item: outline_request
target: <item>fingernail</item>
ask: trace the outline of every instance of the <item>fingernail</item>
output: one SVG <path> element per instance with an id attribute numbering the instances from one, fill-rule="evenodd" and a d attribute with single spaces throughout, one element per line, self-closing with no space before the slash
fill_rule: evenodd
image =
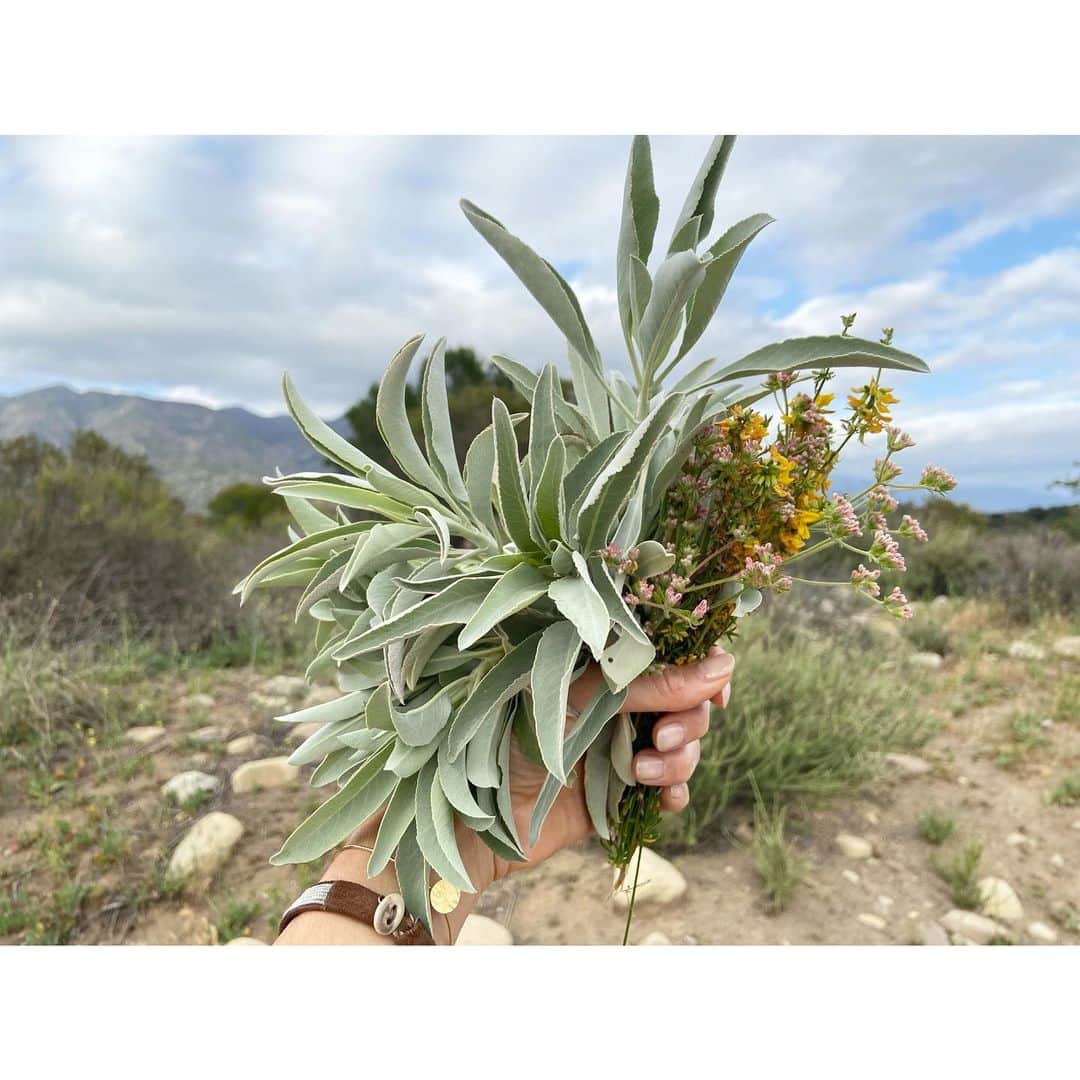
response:
<path id="1" fill-rule="evenodd" d="M 721 693 L 722 708 L 726 708 L 730 699 L 731 691 L 731 685 L 729 682 L 723 689 Z"/>
<path id="2" fill-rule="evenodd" d="M 730 676 L 734 666 L 734 657 L 730 654 L 725 653 L 708 657 L 699 664 L 703 678 L 709 681 L 716 681 Z"/>
<path id="3" fill-rule="evenodd" d="M 681 724 L 673 723 L 661 727 L 656 733 L 655 744 L 658 750 L 665 751 L 673 749 L 683 744 L 685 740 L 685 730 Z"/>
<path id="4" fill-rule="evenodd" d="M 688 801 L 689 797 L 688 785 L 684 783 L 672 785 L 669 789 L 669 795 L 672 800 L 680 803 Z"/>
<path id="5" fill-rule="evenodd" d="M 635 765 L 635 773 L 638 779 L 642 781 L 659 779 L 663 775 L 664 769 L 663 762 L 658 758 L 652 755 L 641 754 L 638 758 Z"/>

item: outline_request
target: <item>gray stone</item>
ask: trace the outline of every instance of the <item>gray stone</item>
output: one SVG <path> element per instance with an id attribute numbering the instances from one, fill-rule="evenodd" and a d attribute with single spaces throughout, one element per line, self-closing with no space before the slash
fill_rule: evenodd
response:
<path id="1" fill-rule="evenodd" d="M 835 842 L 840 851 L 847 857 L 855 859 L 865 859 L 871 857 L 873 853 L 873 845 L 864 838 L 845 833 L 836 835 Z"/>
<path id="2" fill-rule="evenodd" d="M 860 913 L 856 918 L 861 924 L 876 930 L 882 931 L 886 929 L 887 923 L 885 919 L 878 915 L 871 913 Z"/>
<path id="3" fill-rule="evenodd" d="M 1037 661 L 1045 660 L 1047 655 L 1046 651 L 1043 647 L 1031 642 L 1020 640 L 1016 640 L 1011 643 L 1008 649 L 1008 654 L 1011 658 L 1024 660 Z"/>
<path id="4" fill-rule="evenodd" d="M 309 722 L 303 722 L 291 725 L 287 736 L 286 737 L 286 742 L 291 745 L 299 745 L 325 725 L 318 721 L 311 721 Z"/>
<path id="5" fill-rule="evenodd" d="M 844 869 L 841 873 L 846 880 L 852 884 L 860 884 L 860 877 L 855 871 L 848 869 Z"/>
<path id="6" fill-rule="evenodd" d="M 515 944 L 510 930 L 494 920 L 482 915 L 472 913 L 466 917 L 455 943 L 459 946 L 507 946 Z"/>
<path id="7" fill-rule="evenodd" d="M 902 774 L 910 777 L 925 775 L 934 770 L 931 763 L 919 757 L 901 753 L 887 753 L 884 760 Z"/>
<path id="8" fill-rule="evenodd" d="M 182 708 L 188 710 L 199 710 L 206 711 L 213 708 L 215 704 L 215 700 L 211 695 L 204 693 L 193 693 L 181 699 L 179 703 Z"/>
<path id="9" fill-rule="evenodd" d="M 1055 944 L 1058 940 L 1058 936 L 1055 930 L 1046 924 L 1037 921 L 1029 923 L 1026 929 L 1028 936 L 1037 941 L 1047 944 Z"/>
<path id="10" fill-rule="evenodd" d="M 243 935 L 232 939 L 224 944 L 227 946 L 266 946 L 268 943 L 248 935 Z"/>
<path id="11" fill-rule="evenodd" d="M 974 912 L 960 909 L 953 909 L 942 918 L 941 923 L 954 937 L 954 944 L 957 938 L 961 938 L 965 941 L 980 945 L 984 945 L 996 938 L 1006 938 L 1010 935 L 1006 927 L 992 919 Z"/>
<path id="12" fill-rule="evenodd" d="M 174 776 L 161 787 L 162 796 L 182 805 L 202 793 L 212 793 L 217 790 L 218 782 L 215 777 L 203 772 L 192 770 L 180 773 Z"/>
<path id="13" fill-rule="evenodd" d="M 1066 636 L 1055 640 L 1052 647 L 1055 654 L 1063 658 L 1075 660 L 1080 660 L 1080 636 Z"/>
<path id="14" fill-rule="evenodd" d="M 160 726 L 137 726 L 128 729 L 125 733 L 125 738 L 129 741 L 142 746 L 151 744 L 159 740 L 165 733 L 165 729 Z"/>
<path id="15" fill-rule="evenodd" d="M 1009 923 L 1019 922 L 1023 917 L 1023 907 L 1013 887 L 1006 880 L 996 877 L 983 877 L 977 884 L 983 898 L 979 908 L 980 913 L 990 918 Z"/>
<path id="16" fill-rule="evenodd" d="M 166 874 L 168 880 L 177 881 L 188 879 L 201 880 L 211 878 L 228 859 L 244 831 L 244 825 L 233 816 L 219 811 L 213 811 L 196 822 L 183 837 L 171 857 Z"/>
<path id="17" fill-rule="evenodd" d="M 272 696 L 256 691 L 250 694 L 248 699 L 251 705 L 259 712 L 273 716 L 284 714 L 290 711 L 290 703 L 288 698 L 284 696 Z"/>
<path id="18" fill-rule="evenodd" d="M 929 670 L 937 670 L 941 668 L 944 662 L 943 658 L 940 654 L 931 652 L 916 652 L 909 659 L 909 663 L 913 666 Z"/>
<path id="19" fill-rule="evenodd" d="M 209 725 L 197 729 L 191 732 L 188 737 L 197 744 L 204 745 L 224 742 L 228 736 L 228 728 L 218 725 Z"/>
<path id="20" fill-rule="evenodd" d="M 280 756 L 246 762 L 238 767 L 232 774 L 231 785 L 233 793 L 238 795 L 260 790 L 270 789 L 294 785 L 298 781 L 300 769 L 288 763 L 288 757 Z"/>
<path id="21" fill-rule="evenodd" d="M 1014 847 L 1024 847 L 1032 844 L 1033 842 L 1031 838 L 1025 834 L 1020 832 L 1015 832 L 1008 834 L 1005 841 L 1007 845 Z"/>
<path id="22" fill-rule="evenodd" d="M 642 855 L 638 877 L 635 904 L 669 904 L 683 896 L 687 888 L 686 879 L 676 867 L 647 846 L 640 850 Z M 616 908 L 624 910 L 628 907 L 630 893 L 634 880 L 637 857 L 636 852 L 631 859 L 622 886 L 614 891 L 613 900 Z"/>
<path id="23" fill-rule="evenodd" d="M 922 923 L 920 928 L 921 940 L 922 944 L 926 946 L 948 946 L 951 944 L 949 936 L 945 929 L 937 922 L 931 921 Z"/>
<path id="24" fill-rule="evenodd" d="M 265 695 L 272 697 L 296 698 L 305 694 L 308 690 L 307 680 L 300 676 L 278 675 L 263 682 L 260 687 L 260 691 Z"/>
<path id="25" fill-rule="evenodd" d="M 1060 872 L 1065 869 L 1065 861 L 1063 856 L 1059 853 L 1052 853 L 1049 860 L 1051 866 L 1055 871 Z"/>
<path id="26" fill-rule="evenodd" d="M 319 685 L 310 688 L 303 700 L 302 707 L 309 708 L 334 701 L 342 696 L 341 690 L 333 686 Z"/>
<path id="27" fill-rule="evenodd" d="M 226 753 L 231 756 L 239 756 L 249 754 L 255 751 L 258 745 L 259 738 L 256 734 L 250 733 L 239 736 L 229 741 L 225 747 Z"/>
<path id="28" fill-rule="evenodd" d="M 669 938 L 663 933 L 659 931 L 653 931 L 645 936 L 638 944 L 641 946 L 669 946 L 673 944 Z"/>

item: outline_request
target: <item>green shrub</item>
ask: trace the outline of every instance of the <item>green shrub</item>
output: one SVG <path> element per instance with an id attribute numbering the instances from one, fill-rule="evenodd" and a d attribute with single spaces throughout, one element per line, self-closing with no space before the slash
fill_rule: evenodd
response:
<path id="1" fill-rule="evenodd" d="M 1047 793 L 1046 800 L 1051 805 L 1073 805 L 1080 801 L 1080 772 L 1074 772 L 1064 777 Z"/>
<path id="2" fill-rule="evenodd" d="M 765 898 L 767 909 L 774 914 L 781 912 L 788 906 L 805 873 L 804 865 L 786 838 L 786 810 L 782 807 L 770 811 L 759 801 L 755 808 L 755 824 L 751 855 Z"/>
<path id="3" fill-rule="evenodd" d="M 983 901 L 982 893 L 978 885 L 979 873 L 982 851 L 981 843 L 971 842 L 947 864 L 934 859 L 930 860 L 932 867 L 949 888 L 951 900 L 956 907 L 969 910 L 976 910 Z"/>
<path id="4" fill-rule="evenodd" d="M 928 843 L 939 846 L 949 839 L 955 829 L 955 821 L 951 818 L 932 809 L 921 814 L 918 823 L 918 833 Z"/>

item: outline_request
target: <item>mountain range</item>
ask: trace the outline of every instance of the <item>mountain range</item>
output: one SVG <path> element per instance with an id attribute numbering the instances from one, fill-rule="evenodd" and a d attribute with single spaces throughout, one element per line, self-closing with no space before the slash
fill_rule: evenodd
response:
<path id="1" fill-rule="evenodd" d="M 201 405 L 94 391 L 78 391 L 58 385 L 0 399 L 0 440 L 30 434 L 63 447 L 79 429 L 92 429 L 126 451 L 142 454 L 190 509 L 201 510 L 219 489 L 239 481 L 255 482 L 279 469 L 284 473 L 322 468 L 325 464 L 299 433 L 290 416 L 263 417 L 239 407 L 213 409 Z M 342 434 L 350 429 L 342 417 L 329 425 Z"/>

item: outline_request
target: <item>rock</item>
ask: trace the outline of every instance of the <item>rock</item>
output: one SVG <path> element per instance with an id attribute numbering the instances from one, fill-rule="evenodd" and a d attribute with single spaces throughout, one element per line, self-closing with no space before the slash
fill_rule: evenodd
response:
<path id="1" fill-rule="evenodd" d="M 873 853 L 873 847 L 870 842 L 861 837 L 844 833 L 836 835 L 835 841 L 836 845 L 845 856 L 855 859 L 862 859 L 869 858 Z"/>
<path id="2" fill-rule="evenodd" d="M 302 708 L 309 708 L 334 701 L 343 695 L 337 687 L 322 685 L 310 687 L 302 703 Z"/>
<path id="3" fill-rule="evenodd" d="M 960 909 L 953 909 L 942 918 L 941 923 L 954 937 L 954 941 L 958 937 L 975 944 L 984 945 L 996 938 L 1009 936 L 1006 928 L 992 919 L 974 912 Z"/>
<path id="4" fill-rule="evenodd" d="M 127 943 L 133 945 L 216 945 L 218 941 L 217 929 L 207 918 L 186 905 L 178 909 L 151 909 L 136 925 Z"/>
<path id="5" fill-rule="evenodd" d="M 1009 645 L 1008 654 L 1011 658 L 1024 660 L 1039 661 L 1046 659 L 1046 651 L 1042 646 L 1023 640 L 1016 640 Z"/>
<path id="6" fill-rule="evenodd" d="M 881 931 L 885 930 L 887 926 L 886 920 L 878 915 L 870 913 L 861 913 L 856 917 L 860 923 L 871 928 Z"/>
<path id="7" fill-rule="evenodd" d="M 653 931 L 644 937 L 638 944 L 641 946 L 668 946 L 673 945 L 671 941 L 664 933 L 657 931 Z"/>
<path id="8" fill-rule="evenodd" d="M 166 873 L 168 879 L 174 881 L 189 879 L 201 880 L 210 878 L 226 862 L 244 830 L 242 823 L 230 814 L 214 810 L 196 822 L 183 837 L 171 857 Z"/>
<path id="9" fill-rule="evenodd" d="M 308 685 L 306 679 L 300 676 L 278 675 L 263 682 L 260 687 L 261 693 L 271 697 L 295 698 L 305 694 L 308 690 Z"/>
<path id="10" fill-rule="evenodd" d="M 473 913 L 467 916 L 456 941 L 457 946 L 506 946 L 514 944 L 513 936 L 505 926 L 485 916 Z"/>
<path id="11" fill-rule="evenodd" d="M 1038 941 L 1048 944 L 1053 944 L 1057 942 L 1058 936 L 1055 930 L 1046 924 L 1038 921 L 1029 923 L 1026 929 L 1028 936 Z"/>
<path id="12" fill-rule="evenodd" d="M 1063 658 L 1075 660 L 1080 660 L 1080 636 L 1067 636 L 1055 640 L 1052 647 L 1054 653 Z"/>
<path id="13" fill-rule="evenodd" d="M 240 756 L 249 754 L 255 751 L 258 745 L 258 736 L 252 733 L 239 736 L 231 740 L 226 744 L 225 749 L 226 753 L 231 756 Z"/>
<path id="14" fill-rule="evenodd" d="M 753 828 L 747 821 L 742 821 L 738 823 L 733 832 L 734 838 L 741 844 L 748 846 L 752 845 L 754 838 L 754 833 Z"/>
<path id="15" fill-rule="evenodd" d="M 894 899 L 886 895 L 879 895 L 877 898 L 878 907 L 883 911 L 887 913 L 891 910 L 895 903 Z"/>
<path id="16" fill-rule="evenodd" d="M 174 776 L 162 786 L 161 791 L 163 796 L 181 805 L 203 793 L 213 793 L 217 789 L 218 781 L 215 777 L 203 772 L 193 770 L 183 772 Z"/>
<path id="17" fill-rule="evenodd" d="M 1072 822 L 1070 826 L 1073 830 L 1080 831 L 1080 819 L 1079 819 Z"/>
<path id="18" fill-rule="evenodd" d="M 846 880 L 852 884 L 860 884 L 860 878 L 857 873 L 849 869 L 844 869 L 841 874 Z"/>
<path id="19" fill-rule="evenodd" d="M 1052 868 L 1059 872 L 1063 870 L 1065 866 L 1065 861 L 1063 857 L 1060 853 L 1053 853 L 1049 859 L 1050 864 Z"/>
<path id="20" fill-rule="evenodd" d="M 224 944 L 227 946 L 265 946 L 267 943 L 259 939 L 247 935 L 243 935 L 232 939 Z"/>
<path id="21" fill-rule="evenodd" d="M 125 733 L 125 739 L 138 745 L 148 745 L 160 739 L 165 733 L 165 729 L 160 726 L 137 726 L 128 729 Z"/>
<path id="22" fill-rule="evenodd" d="M 289 699 L 284 696 L 268 696 L 257 691 L 249 694 L 249 702 L 257 711 L 273 716 L 287 713 L 290 709 Z"/>
<path id="23" fill-rule="evenodd" d="M 180 700 L 179 704 L 182 709 L 206 711 L 212 709 L 215 704 L 215 700 L 211 695 L 204 693 L 195 693 L 186 696 Z"/>
<path id="24" fill-rule="evenodd" d="M 1015 891 L 1009 883 L 1003 879 L 995 877 L 984 877 L 977 883 L 983 899 L 979 909 L 980 913 L 991 918 L 1008 923 L 1018 923 L 1023 917 L 1023 907 Z"/>
<path id="25" fill-rule="evenodd" d="M 931 763 L 919 757 L 901 753 L 887 753 L 884 760 L 901 774 L 911 777 L 925 775 L 931 772 L 933 768 Z"/>
<path id="26" fill-rule="evenodd" d="M 188 737 L 193 741 L 200 745 L 204 745 L 224 742 L 228 736 L 228 730 L 226 727 L 217 725 L 209 725 L 197 729 L 191 732 Z"/>
<path id="27" fill-rule="evenodd" d="M 1007 845 L 1015 847 L 1029 846 L 1033 842 L 1030 837 L 1019 831 L 1008 834 L 1005 841 Z"/>
<path id="28" fill-rule="evenodd" d="M 944 661 L 942 656 L 938 653 L 926 652 L 916 652 L 909 659 L 909 663 L 913 666 L 929 670 L 939 670 L 943 665 Z"/>
<path id="29" fill-rule="evenodd" d="M 288 757 L 280 756 L 246 762 L 238 767 L 232 774 L 231 785 L 233 793 L 238 795 L 260 790 L 270 789 L 293 785 L 298 781 L 300 769 L 288 763 Z"/>
<path id="30" fill-rule="evenodd" d="M 939 923 L 931 921 L 923 923 L 920 928 L 921 941 L 924 946 L 948 946 L 951 944 L 948 933 Z"/>
<path id="31" fill-rule="evenodd" d="M 646 903 L 667 904 L 679 899 L 686 891 L 687 883 L 682 873 L 669 862 L 654 852 L 651 848 L 645 847 L 642 852 L 635 905 Z M 625 910 L 628 905 L 630 890 L 633 884 L 637 857 L 636 853 L 632 856 L 622 887 L 614 891 L 613 898 L 616 907 Z"/>
<path id="32" fill-rule="evenodd" d="M 310 722 L 303 722 L 292 725 L 286 739 L 287 744 L 298 745 L 322 728 L 324 724 L 318 721 L 312 721 Z"/>

